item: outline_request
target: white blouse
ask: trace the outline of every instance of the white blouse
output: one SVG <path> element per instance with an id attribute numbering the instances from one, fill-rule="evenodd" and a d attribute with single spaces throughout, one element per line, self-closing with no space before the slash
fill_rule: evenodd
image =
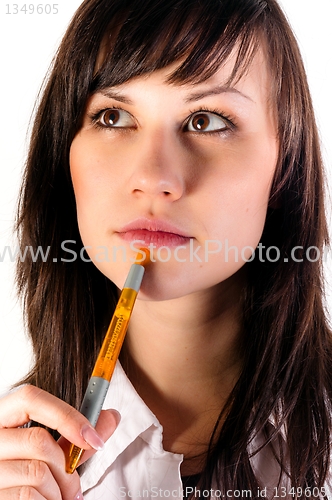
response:
<path id="1" fill-rule="evenodd" d="M 183 499 L 183 488 L 180 473 L 180 466 L 183 459 L 182 455 L 168 452 L 163 449 L 162 438 L 163 429 L 156 417 L 146 405 L 137 393 L 118 361 L 104 404 L 103 409 L 112 408 L 118 410 L 121 415 L 121 422 L 112 437 L 106 442 L 103 450 L 98 452 L 82 466 L 81 483 L 85 500 L 151 499 Z M 260 492 L 261 498 L 288 499 L 294 500 L 295 496 L 287 479 L 283 479 L 282 485 L 277 488 L 280 470 L 270 448 L 266 447 L 251 458 L 251 464 L 256 475 L 260 482 L 267 489 Z M 207 498 L 211 492 L 213 498 L 222 498 L 221 493 L 217 488 L 206 491 L 194 490 L 195 498 Z M 249 490 L 225 492 L 227 498 L 250 498 L 254 494 Z M 324 491 L 303 491 L 299 498 L 318 498 Z M 251 446 L 252 450 L 257 449 L 264 438 L 258 435 L 253 439 Z M 329 500 L 332 499 L 332 488 L 326 484 L 325 493 Z M 193 489 L 188 489 L 186 493 L 191 493 Z"/>

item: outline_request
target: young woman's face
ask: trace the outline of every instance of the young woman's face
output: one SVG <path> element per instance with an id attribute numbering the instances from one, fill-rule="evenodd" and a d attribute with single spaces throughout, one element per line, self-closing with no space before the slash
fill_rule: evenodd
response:
<path id="1" fill-rule="evenodd" d="M 90 257 L 99 269 L 121 288 L 136 252 L 134 248 L 150 246 L 154 263 L 148 266 L 140 296 L 158 299 L 174 298 L 209 288 L 235 275 L 252 253 L 259 242 L 264 226 L 271 184 L 277 161 L 278 143 L 274 109 L 270 101 L 270 83 L 267 66 L 262 53 L 258 52 L 247 73 L 237 84 L 225 87 L 234 63 L 232 58 L 210 78 L 201 84 L 171 85 L 166 82 L 167 76 L 174 70 L 174 66 L 141 77 L 137 77 L 123 84 L 95 94 L 89 100 L 81 129 L 73 140 L 70 152 L 70 167 L 77 205 L 78 220 L 81 237 Z"/>

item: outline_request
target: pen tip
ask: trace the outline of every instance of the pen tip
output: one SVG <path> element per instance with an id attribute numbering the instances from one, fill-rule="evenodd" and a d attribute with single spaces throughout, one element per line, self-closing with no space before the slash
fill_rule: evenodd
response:
<path id="1" fill-rule="evenodd" d="M 140 248 L 138 253 L 136 256 L 135 264 L 139 264 L 143 266 L 147 265 L 150 261 L 150 253 L 149 249 L 145 248 L 141 247 L 143 248 Z"/>

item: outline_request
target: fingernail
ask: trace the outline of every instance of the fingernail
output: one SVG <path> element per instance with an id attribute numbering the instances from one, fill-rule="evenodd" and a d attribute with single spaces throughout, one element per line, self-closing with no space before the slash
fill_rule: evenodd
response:
<path id="1" fill-rule="evenodd" d="M 83 497 L 82 491 L 80 489 L 79 492 L 75 495 L 74 500 L 84 500 Z"/>
<path id="2" fill-rule="evenodd" d="M 118 426 L 121 420 L 121 415 L 117 410 L 113 409 L 108 409 L 110 410 L 105 410 L 107 411 L 113 415 L 115 419 L 116 423 L 116 426 Z"/>
<path id="3" fill-rule="evenodd" d="M 82 427 L 81 434 L 84 440 L 94 449 L 98 451 L 103 449 L 104 445 L 104 442 L 99 435 L 93 428 L 86 424 Z"/>

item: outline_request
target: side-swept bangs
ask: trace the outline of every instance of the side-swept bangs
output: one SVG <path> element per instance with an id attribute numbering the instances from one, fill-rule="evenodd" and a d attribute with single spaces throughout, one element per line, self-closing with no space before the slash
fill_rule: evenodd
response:
<path id="1" fill-rule="evenodd" d="M 108 28 L 108 35 L 104 36 L 102 50 L 102 61 L 94 77 L 91 90 L 95 91 L 109 86 L 118 85 L 134 77 L 164 68 L 179 61 L 178 67 L 168 78 L 169 83 L 200 83 L 209 78 L 227 59 L 237 46 L 237 58 L 230 81 L 240 77 L 249 65 L 259 45 L 258 32 L 263 32 L 266 22 L 265 18 L 266 2 L 248 0 L 235 2 L 209 0 L 202 2 L 183 0 L 171 0 L 167 2 L 129 2 L 125 17 L 122 8 L 114 15 Z"/>

